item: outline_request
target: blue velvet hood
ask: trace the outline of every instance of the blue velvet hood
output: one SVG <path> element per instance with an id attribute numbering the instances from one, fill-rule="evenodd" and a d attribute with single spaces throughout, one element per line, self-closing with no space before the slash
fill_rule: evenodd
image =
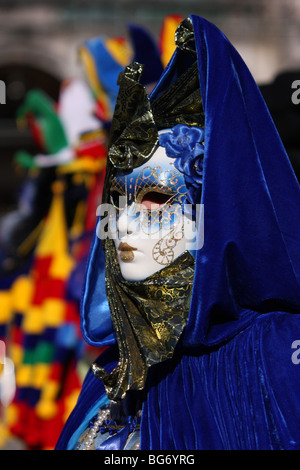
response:
<path id="1" fill-rule="evenodd" d="M 258 315 L 278 309 L 299 313 L 300 303 L 300 196 L 299 185 L 277 131 L 255 81 L 241 57 L 224 35 L 212 23 L 192 14 L 201 93 L 205 115 L 205 140 L 204 171 L 201 200 L 204 207 L 204 246 L 196 253 L 195 276 L 189 319 L 182 340 L 183 345 L 192 348 L 216 345 L 228 340 L 252 322 Z M 83 292 L 81 314 L 83 336 L 91 345 L 100 346 L 111 344 L 115 341 L 107 302 L 105 296 L 104 267 L 101 241 L 95 236 L 91 250 Z M 171 85 L 195 60 L 193 54 L 177 48 L 171 60 L 150 97 L 152 102 Z"/>
<path id="2" fill-rule="evenodd" d="M 215 345 L 235 335 L 258 316 L 269 311 L 282 310 L 299 313 L 300 303 L 300 196 L 299 185 L 266 105 L 251 74 L 236 50 L 216 27 L 199 17 L 192 16 L 195 35 L 201 94 L 205 113 L 205 147 L 202 201 L 204 205 L 204 247 L 197 253 L 194 287 L 189 320 L 184 336 L 184 343 L 190 346 Z M 176 53 L 166 72 L 166 77 L 176 66 Z"/>

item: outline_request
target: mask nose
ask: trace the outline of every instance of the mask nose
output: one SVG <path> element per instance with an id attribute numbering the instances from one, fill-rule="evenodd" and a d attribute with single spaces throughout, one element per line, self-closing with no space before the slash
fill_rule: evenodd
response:
<path id="1" fill-rule="evenodd" d="M 133 203 L 126 206 L 121 212 L 118 219 L 117 223 L 117 227 L 119 239 L 126 238 L 124 237 L 132 235 L 137 232 L 138 232 L 139 228 L 139 219 L 140 213 L 139 204 Z"/>

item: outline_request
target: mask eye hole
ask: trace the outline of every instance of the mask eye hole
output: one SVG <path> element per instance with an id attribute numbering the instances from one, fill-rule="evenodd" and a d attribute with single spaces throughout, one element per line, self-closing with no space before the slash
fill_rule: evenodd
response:
<path id="1" fill-rule="evenodd" d="M 153 209 L 157 209 L 163 206 L 171 198 L 170 194 L 163 193 L 157 192 L 151 191 L 153 192 L 149 192 L 144 195 L 141 201 L 142 206 L 146 209 L 149 210 Z"/>

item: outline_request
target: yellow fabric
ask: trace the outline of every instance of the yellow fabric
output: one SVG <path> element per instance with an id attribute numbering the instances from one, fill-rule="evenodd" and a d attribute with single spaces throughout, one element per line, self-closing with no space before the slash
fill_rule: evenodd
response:
<path id="1" fill-rule="evenodd" d="M 42 389 L 42 388 L 46 383 L 49 375 L 50 369 L 50 368 L 49 364 L 42 363 L 38 363 L 32 366 L 33 370 L 32 375 L 32 379 L 31 386 L 37 389 Z"/>
<path id="2" fill-rule="evenodd" d="M 22 387 L 30 387 L 32 378 L 32 366 L 29 364 L 22 364 L 17 368 L 16 373 L 16 383 L 17 387 L 21 388 Z"/>
<path id="3" fill-rule="evenodd" d="M 48 420 L 52 418 L 54 418 L 57 413 L 58 406 L 57 405 L 54 401 L 45 399 L 46 400 L 40 400 L 37 404 L 35 408 L 38 417 L 42 419 Z"/>
<path id="4" fill-rule="evenodd" d="M 0 421 L 0 448 L 4 448 L 6 443 L 8 439 L 10 434 L 9 433 L 8 429 L 7 429 L 5 424 L 2 424 Z"/>
<path id="5" fill-rule="evenodd" d="M 0 291 L 0 324 L 4 324 L 8 323 L 11 319 L 13 311 L 12 310 L 12 299 L 10 291 Z"/>
<path id="6" fill-rule="evenodd" d="M 48 380 L 47 385 L 47 386 L 42 389 L 42 398 L 45 400 L 52 400 L 56 398 L 58 394 L 60 386 L 60 383 L 53 380 Z"/>
<path id="7" fill-rule="evenodd" d="M 132 49 L 127 41 L 123 40 L 121 41 L 117 38 L 111 38 L 106 40 L 106 47 L 111 56 L 115 59 L 114 60 L 124 67 L 126 66 L 132 61 L 133 53 Z"/>
<path id="8" fill-rule="evenodd" d="M 5 413 L 5 421 L 7 426 L 10 427 L 16 423 L 19 416 L 18 410 L 17 406 L 13 403 L 12 403 L 6 408 Z"/>
<path id="9" fill-rule="evenodd" d="M 97 75 L 97 72 L 94 60 L 91 54 L 85 46 L 81 46 L 79 49 L 79 55 L 85 68 L 89 82 L 94 94 L 95 94 L 96 98 L 102 105 L 105 110 L 105 114 L 109 119 L 111 114 L 109 102 L 108 98 L 101 85 Z"/>
<path id="10" fill-rule="evenodd" d="M 65 174 L 85 171 L 91 173 L 97 173 L 101 171 L 101 170 L 105 168 L 106 164 L 105 158 L 96 159 L 87 155 L 86 157 L 77 159 L 65 165 L 61 165 L 58 169 L 58 174 Z"/>
<path id="11" fill-rule="evenodd" d="M 51 256 L 53 257 L 49 271 L 49 276 L 58 279 L 67 279 L 70 272 L 74 265 L 74 262 L 68 253 L 68 237 L 64 211 L 64 203 L 63 196 L 64 186 L 62 182 L 56 181 L 53 186 L 53 197 L 50 211 L 41 236 L 36 249 L 36 257 L 44 257 Z"/>
<path id="12" fill-rule="evenodd" d="M 44 328 L 44 323 L 43 316 L 41 311 L 41 307 L 37 306 L 30 306 L 30 307 L 26 312 L 23 319 L 22 328 L 24 333 L 27 334 L 40 334 L 43 332 Z"/>
<path id="13" fill-rule="evenodd" d="M 57 181 L 52 185 L 53 195 L 52 203 L 44 229 L 37 246 L 36 251 L 36 257 L 45 257 L 51 255 L 63 253 L 67 250 L 67 231 L 64 216 L 64 210 L 63 197 L 64 185 L 62 181 Z"/>
<path id="14" fill-rule="evenodd" d="M 49 273 L 51 277 L 64 280 L 68 278 L 69 274 L 72 269 L 74 265 L 74 262 L 68 254 L 65 254 L 60 256 L 53 259 Z"/>
<path id="15" fill-rule="evenodd" d="M 48 378 L 51 370 L 51 364 L 48 364 L 39 362 L 35 364 L 20 364 L 16 371 L 16 383 L 18 387 L 31 387 L 42 390 L 42 398 L 48 401 L 48 400 L 56 398 L 59 388 L 59 384 L 48 382 Z M 46 382 L 47 386 L 45 387 Z"/>
<path id="16" fill-rule="evenodd" d="M 28 307 L 30 303 L 32 297 L 33 291 L 34 286 L 33 281 L 30 277 L 24 276 L 19 276 L 14 282 L 11 289 L 12 304 L 12 308 L 13 308 L 15 312 L 24 312 Z"/>
<path id="17" fill-rule="evenodd" d="M 162 30 L 161 35 L 161 59 L 164 67 L 166 67 L 174 52 L 176 47 L 175 44 L 175 32 L 177 28 L 180 23 L 184 18 L 177 15 L 171 15 L 166 17 L 164 21 Z"/>
<path id="18" fill-rule="evenodd" d="M 107 132 L 104 128 L 99 128 L 99 129 L 83 132 L 85 133 L 80 134 L 77 144 L 75 147 L 82 145 L 84 143 L 88 142 L 92 142 L 96 140 L 104 145 L 106 144 L 107 138 Z M 99 125 L 101 125 L 100 122 Z"/>
<path id="19" fill-rule="evenodd" d="M 43 317 L 44 327 L 50 327 L 55 328 L 61 325 L 64 318 L 65 312 L 65 304 L 64 300 L 51 298 L 47 298 L 44 302 L 41 311 Z"/>

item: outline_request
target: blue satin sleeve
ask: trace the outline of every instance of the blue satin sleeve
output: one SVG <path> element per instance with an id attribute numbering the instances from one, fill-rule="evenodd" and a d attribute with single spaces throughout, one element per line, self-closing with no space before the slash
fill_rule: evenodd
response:
<path id="1" fill-rule="evenodd" d="M 105 278 L 105 263 L 101 240 L 98 238 L 96 229 L 90 251 L 83 287 L 83 292 L 81 300 L 81 330 L 83 337 L 87 343 L 93 346 L 100 347 L 111 345 L 115 343 L 115 339 L 109 306 L 106 295 Z"/>

